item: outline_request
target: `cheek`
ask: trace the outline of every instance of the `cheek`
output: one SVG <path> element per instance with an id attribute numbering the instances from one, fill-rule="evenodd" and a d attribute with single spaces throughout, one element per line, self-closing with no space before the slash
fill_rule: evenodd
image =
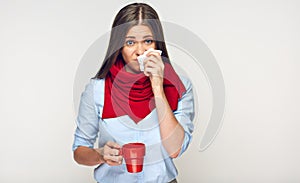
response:
<path id="1" fill-rule="evenodd" d="M 147 49 L 151 48 L 156 49 L 156 42 L 154 40 L 151 44 L 147 45 Z"/>
<path id="2" fill-rule="evenodd" d="M 123 48 L 122 53 L 123 59 L 124 57 L 125 61 L 128 61 L 128 58 L 130 60 L 133 54 L 134 50 L 130 48 L 125 48 L 127 47 Z"/>

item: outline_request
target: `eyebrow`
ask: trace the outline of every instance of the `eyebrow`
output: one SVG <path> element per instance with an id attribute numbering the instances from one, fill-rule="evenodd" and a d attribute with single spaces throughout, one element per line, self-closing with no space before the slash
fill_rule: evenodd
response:
<path id="1" fill-rule="evenodd" d="M 147 35 L 143 37 L 143 39 L 151 37 L 152 38 L 154 36 L 151 35 Z M 137 37 L 133 36 L 127 36 L 124 38 L 130 38 L 135 39 Z"/>

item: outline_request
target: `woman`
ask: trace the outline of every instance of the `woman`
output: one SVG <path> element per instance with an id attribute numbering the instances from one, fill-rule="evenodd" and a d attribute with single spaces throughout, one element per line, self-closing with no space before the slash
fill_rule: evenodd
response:
<path id="1" fill-rule="evenodd" d="M 157 14 L 153 8 L 143 3 L 133 3 L 122 8 L 117 14 L 113 23 L 108 49 L 103 64 L 95 77 L 90 81 L 82 95 L 77 120 L 77 127 L 73 146 L 74 158 L 77 163 L 90 166 L 99 165 L 94 172 L 95 178 L 99 183 L 146 182 L 161 183 L 176 182 L 177 171 L 172 159 L 181 155 L 187 148 L 190 141 L 193 128 L 192 122 L 194 114 L 192 86 L 188 79 L 178 76 L 171 66 L 165 43 L 161 24 Z M 119 150 L 122 145 L 130 142 L 143 142 L 146 146 L 146 152 L 143 171 L 139 173 L 128 173 L 122 157 Z M 162 55 L 155 51 L 150 51 L 144 61 L 144 71 L 141 71 L 137 58 L 149 49 L 162 50 Z M 94 144 L 98 136 L 98 148 L 94 148 Z"/>

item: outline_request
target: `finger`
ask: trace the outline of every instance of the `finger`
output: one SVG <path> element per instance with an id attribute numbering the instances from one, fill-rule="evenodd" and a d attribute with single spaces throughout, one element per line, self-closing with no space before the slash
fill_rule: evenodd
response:
<path id="1" fill-rule="evenodd" d="M 107 160 L 106 163 L 111 166 L 117 166 L 121 164 L 122 162 L 123 161 L 118 162 L 114 162 L 114 161 Z"/>
<path id="2" fill-rule="evenodd" d="M 150 59 L 145 60 L 144 62 L 144 66 L 145 68 L 148 67 L 153 68 L 157 68 L 159 70 L 164 70 L 164 64 L 161 62 L 150 58 Z"/>
<path id="3" fill-rule="evenodd" d="M 109 141 L 104 145 L 106 145 L 112 148 L 117 148 L 117 149 L 122 147 L 118 144 L 114 142 L 110 141 Z"/>
<path id="4" fill-rule="evenodd" d="M 144 71 L 144 75 L 148 77 L 150 77 L 150 73 Z"/>
<path id="5" fill-rule="evenodd" d="M 147 76 L 151 76 L 154 69 L 149 67 L 145 67 L 144 72 L 145 75 Z"/>
<path id="6" fill-rule="evenodd" d="M 104 152 L 105 154 L 114 156 L 118 156 L 120 152 L 118 149 L 106 149 L 108 150 Z"/>
<path id="7" fill-rule="evenodd" d="M 149 77 L 152 76 L 150 77 L 155 76 L 162 77 L 163 79 L 163 74 L 160 72 L 156 70 L 158 69 L 154 68 L 148 68 L 150 67 L 146 68 L 145 67 L 144 74 Z"/>
<path id="8" fill-rule="evenodd" d="M 158 64 L 150 61 L 148 61 L 144 64 L 144 68 L 148 68 L 147 67 L 153 68 L 158 67 Z"/>
<path id="9" fill-rule="evenodd" d="M 160 57 L 160 53 L 159 53 L 155 51 L 150 51 L 146 56 L 148 57 L 152 55 L 156 57 Z"/>
<path id="10" fill-rule="evenodd" d="M 119 162 L 122 161 L 123 157 L 121 156 L 106 155 L 103 156 L 103 157 L 105 161 Z"/>
<path id="11" fill-rule="evenodd" d="M 106 155 L 111 155 L 115 156 L 119 155 L 120 151 L 119 149 L 115 149 L 108 146 L 104 146 L 103 154 Z"/>
<path id="12" fill-rule="evenodd" d="M 163 73 L 164 69 L 164 65 L 162 65 L 155 63 L 151 62 L 147 62 L 144 66 L 144 71 L 151 72 L 151 73 L 154 72 Z"/>
<path id="13" fill-rule="evenodd" d="M 158 63 L 160 62 L 160 58 L 152 55 L 151 54 L 148 58 L 147 56 L 146 59 L 144 61 L 148 62 L 146 61 L 150 62 L 149 61 L 151 62 Z"/>

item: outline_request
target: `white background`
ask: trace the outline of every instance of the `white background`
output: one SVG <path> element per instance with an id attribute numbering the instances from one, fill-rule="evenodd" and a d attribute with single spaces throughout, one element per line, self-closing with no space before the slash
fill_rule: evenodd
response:
<path id="1" fill-rule="evenodd" d="M 300 119 L 299 114 L 300 92 L 299 75 L 300 25 L 300 3 L 296 0 L 265 0 L 195 1 L 187 0 L 178 2 L 170 1 L 151 1 L 150 3 L 159 13 L 161 20 L 173 22 L 186 28 L 198 35 L 207 45 L 216 57 L 224 77 L 226 89 L 226 110 L 223 126 L 213 144 L 204 152 L 198 152 L 201 135 L 201 127 L 208 115 L 207 109 L 199 119 L 192 144 L 186 153 L 176 161 L 179 172 L 178 180 L 182 183 L 220 183 L 287 182 L 291 183 L 300 181 Z M 0 153 L 0 182 L 73 182 L 93 182 L 93 167 L 80 166 L 73 161 L 71 148 L 75 126 L 75 114 L 73 106 L 73 85 L 77 68 L 84 53 L 94 41 L 109 30 L 115 15 L 128 1 L 73 1 L 69 0 L 35 1 L 17 1 L 1 0 L 0 5 L 0 121 L 1 125 L 0 132 L 1 146 Z M 180 53 L 170 47 L 170 57 L 180 58 Z"/>

